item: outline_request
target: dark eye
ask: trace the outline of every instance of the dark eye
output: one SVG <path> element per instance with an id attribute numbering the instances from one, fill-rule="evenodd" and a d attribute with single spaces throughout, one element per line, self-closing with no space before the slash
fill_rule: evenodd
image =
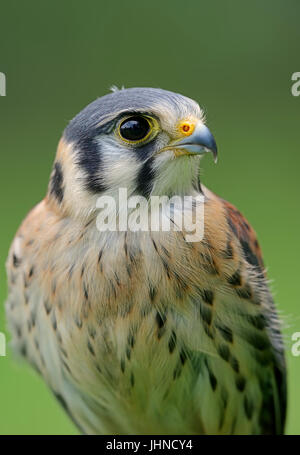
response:
<path id="1" fill-rule="evenodd" d="M 134 142 L 143 140 L 147 137 L 150 131 L 151 126 L 147 118 L 140 116 L 133 116 L 128 118 L 122 122 L 119 129 L 121 137 L 126 140 Z"/>

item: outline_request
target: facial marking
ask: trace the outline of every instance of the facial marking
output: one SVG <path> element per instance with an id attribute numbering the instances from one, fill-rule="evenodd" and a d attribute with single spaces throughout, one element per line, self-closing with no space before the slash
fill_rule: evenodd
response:
<path id="1" fill-rule="evenodd" d="M 102 167 L 102 159 L 100 147 L 95 137 L 86 137 L 81 139 L 78 145 L 79 145 L 78 155 L 79 159 L 78 160 L 80 167 L 82 167 L 86 173 L 85 185 L 88 190 L 92 193 L 100 193 L 106 190 L 106 186 L 102 177 L 103 172 Z"/>
<path id="2" fill-rule="evenodd" d="M 63 182 L 63 173 L 61 164 L 57 161 L 54 166 L 54 169 L 50 185 L 50 194 L 54 195 L 54 196 L 60 204 L 61 203 L 63 199 L 64 195 Z"/>
<path id="3" fill-rule="evenodd" d="M 152 190 L 153 186 L 153 182 L 155 177 L 155 171 L 153 165 L 153 158 L 150 158 L 143 164 L 138 174 L 136 182 L 136 193 L 148 198 Z"/>
<path id="4" fill-rule="evenodd" d="M 139 88 L 124 90 L 107 95 L 93 102 L 82 111 L 71 121 L 64 134 L 64 140 L 71 145 L 73 150 L 74 173 L 72 185 L 72 193 L 80 194 L 80 189 L 85 196 L 86 212 L 89 204 L 86 198 L 107 192 L 113 194 L 118 187 L 122 186 L 127 188 L 130 192 L 148 197 L 153 190 L 161 192 L 165 190 L 163 181 L 168 185 L 168 194 L 173 190 L 169 188 L 172 182 L 177 189 L 179 181 L 172 170 L 174 155 L 167 152 L 164 156 L 160 156 L 159 152 L 167 147 L 172 139 L 181 139 L 192 134 L 196 124 L 203 115 L 197 103 L 181 95 L 157 89 L 147 89 Z M 187 178 L 186 186 L 192 183 L 193 177 L 189 171 Z M 185 169 L 187 163 L 181 162 Z M 90 199 L 90 204 L 94 203 L 94 199 Z M 180 166 L 176 166 L 180 174 Z M 174 174 L 174 178 L 169 177 Z"/>

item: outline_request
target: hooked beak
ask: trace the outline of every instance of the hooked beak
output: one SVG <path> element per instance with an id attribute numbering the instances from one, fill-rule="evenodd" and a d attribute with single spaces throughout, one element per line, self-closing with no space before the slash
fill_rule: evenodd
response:
<path id="1" fill-rule="evenodd" d="M 202 123 L 198 122 L 192 134 L 181 139 L 172 142 L 164 149 L 173 150 L 176 156 L 185 155 L 201 155 L 207 152 L 212 152 L 215 164 L 217 161 L 217 146 L 214 138 L 212 134 L 208 128 Z"/>

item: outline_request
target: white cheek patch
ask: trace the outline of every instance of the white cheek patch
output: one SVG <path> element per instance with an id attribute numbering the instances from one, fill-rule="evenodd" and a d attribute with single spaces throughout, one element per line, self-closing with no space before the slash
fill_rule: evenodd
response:
<path id="1" fill-rule="evenodd" d="M 101 140 L 101 172 L 103 173 L 102 177 L 105 184 L 108 188 L 108 191 L 116 188 L 123 187 L 129 190 L 134 188 L 137 175 L 142 165 L 136 157 L 134 151 L 132 152 L 120 144 L 116 144 L 116 139 L 108 138 L 104 140 Z"/>

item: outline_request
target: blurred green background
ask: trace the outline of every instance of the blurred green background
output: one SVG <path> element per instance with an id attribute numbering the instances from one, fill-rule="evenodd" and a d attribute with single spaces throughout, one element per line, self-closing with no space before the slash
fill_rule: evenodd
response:
<path id="1" fill-rule="evenodd" d="M 57 143 L 66 123 L 88 103 L 107 92 L 111 85 L 159 87 L 182 93 L 197 100 L 207 113 L 208 123 L 219 144 L 219 163 L 215 167 L 209 158 L 204 161 L 203 182 L 213 190 L 239 207 L 256 229 L 263 251 L 277 304 L 287 326 L 285 333 L 289 374 L 289 401 L 287 433 L 300 434 L 300 357 L 291 356 L 291 334 L 300 330 L 299 232 L 300 228 L 299 198 L 300 144 L 300 99 L 291 95 L 291 75 L 300 69 L 300 3 L 296 0 L 264 0 L 156 1 L 31 1 L 23 2 L 13 0 L 0 3 L 0 70 L 7 76 L 7 97 L 0 97 L 1 203 L 1 233 L 0 242 L 1 282 L 0 331 L 5 331 L 3 304 L 6 297 L 6 282 L 4 264 L 10 243 L 18 226 L 30 208 L 44 196 Z M 77 430 L 67 418 L 40 378 L 26 366 L 15 362 L 9 351 L 7 357 L 0 357 L 0 434 L 77 434 Z"/>

